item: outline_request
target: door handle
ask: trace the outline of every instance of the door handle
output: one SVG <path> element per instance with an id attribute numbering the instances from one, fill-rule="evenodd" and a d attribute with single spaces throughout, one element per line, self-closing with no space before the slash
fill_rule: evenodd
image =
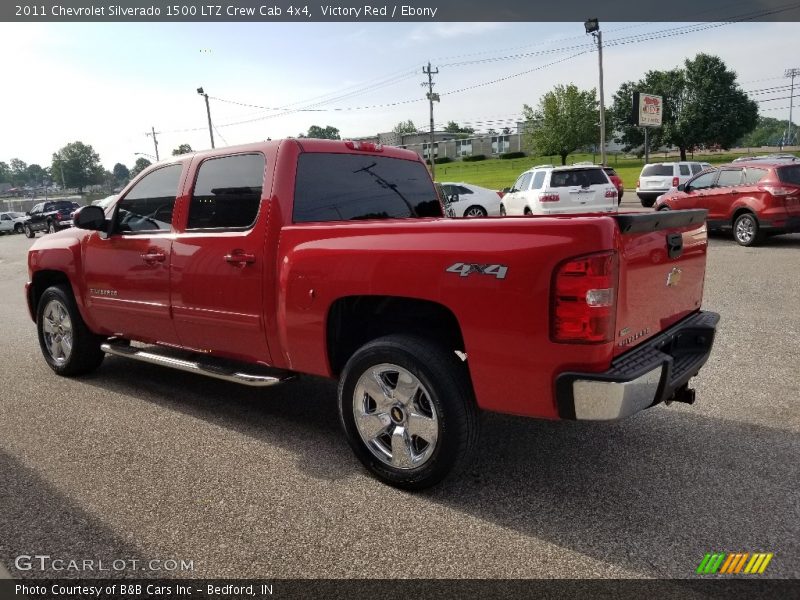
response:
<path id="1" fill-rule="evenodd" d="M 234 250 L 228 254 L 224 256 L 225 261 L 231 264 L 242 267 L 255 262 L 255 254 L 246 253 L 241 250 Z"/>
<path id="2" fill-rule="evenodd" d="M 147 252 L 140 255 L 144 262 L 151 264 L 157 262 L 164 262 L 166 258 L 166 254 L 158 249 L 148 249 Z"/>

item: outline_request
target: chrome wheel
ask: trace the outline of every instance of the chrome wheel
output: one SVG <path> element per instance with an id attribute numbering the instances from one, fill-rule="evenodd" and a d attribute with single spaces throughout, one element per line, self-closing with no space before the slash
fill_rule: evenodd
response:
<path id="1" fill-rule="evenodd" d="M 429 393 L 417 377 L 402 367 L 388 363 L 373 365 L 361 375 L 356 384 L 353 395 L 353 414 L 356 428 L 363 442 L 372 454 L 385 464 L 398 469 L 407 470 L 418 468 L 426 463 L 434 453 L 439 436 L 439 419 Z"/>
<path id="2" fill-rule="evenodd" d="M 71 356 L 73 344 L 73 332 L 72 323 L 66 307 L 59 300 L 53 299 L 47 303 L 42 314 L 42 331 L 46 348 L 50 356 L 56 364 L 65 364 Z"/>
<path id="3" fill-rule="evenodd" d="M 481 217 L 486 216 L 487 213 L 480 206 L 474 206 L 469 208 L 465 211 L 464 216 L 468 218 L 477 217 Z"/>
<path id="4" fill-rule="evenodd" d="M 738 242 L 743 245 L 749 245 L 753 240 L 756 233 L 756 225 L 752 216 L 748 215 L 743 215 L 736 221 L 735 234 Z"/>

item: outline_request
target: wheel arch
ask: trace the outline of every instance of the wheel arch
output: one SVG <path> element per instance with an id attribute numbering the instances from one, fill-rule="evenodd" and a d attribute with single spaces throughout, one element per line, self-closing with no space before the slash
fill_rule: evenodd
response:
<path id="1" fill-rule="evenodd" d="M 464 338 L 456 316 L 449 308 L 436 302 L 406 297 L 386 296 L 350 296 L 336 299 L 329 308 L 326 323 L 326 349 L 330 372 L 335 376 L 339 376 L 347 362 L 360 347 L 375 339 L 393 334 L 406 334 L 419 336 L 437 342 L 454 351 L 465 351 Z"/>

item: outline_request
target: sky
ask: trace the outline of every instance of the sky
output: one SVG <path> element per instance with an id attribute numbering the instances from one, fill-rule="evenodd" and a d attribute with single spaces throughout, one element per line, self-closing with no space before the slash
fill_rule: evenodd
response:
<path id="1" fill-rule="evenodd" d="M 586 89 L 598 86 L 598 56 L 582 22 L 565 23 L 0 23 L 0 53 L 4 58 L 0 96 L 0 162 L 15 158 L 49 167 L 53 153 L 74 140 L 91 145 L 109 171 L 117 161 L 131 167 L 140 153 L 154 154 L 151 126 L 156 130 L 162 159 L 183 142 L 198 150 L 210 147 L 205 104 L 195 89 L 202 86 L 209 95 L 216 147 L 297 135 L 313 125 L 338 127 L 343 138 L 365 136 L 391 130 L 400 121 L 412 120 L 419 129 L 429 127 L 422 68 L 429 61 L 439 72 L 434 79 L 441 101 L 434 106 L 437 129 L 452 120 L 480 131 L 511 125 L 521 116 L 523 104 L 536 105 L 542 95 L 558 84 L 573 84 Z M 693 24 L 661 23 L 602 23 L 605 98 L 607 103 L 622 82 L 641 78 L 648 69 L 672 69 L 700 52 L 718 55 L 738 76 L 738 81 L 759 103 L 763 115 L 788 120 L 788 80 L 782 76 L 787 68 L 800 67 L 800 41 L 796 23 L 752 23 L 696 24 L 695 30 L 678 36 Z M 800 79 L 796 79 L 794 122 L 799 118 Z"/>

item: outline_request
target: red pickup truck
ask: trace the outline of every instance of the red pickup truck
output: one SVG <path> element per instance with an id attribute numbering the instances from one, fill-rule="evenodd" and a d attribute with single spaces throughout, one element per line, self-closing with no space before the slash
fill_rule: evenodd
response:
<path id="1" fill-rule="evenodd" d="M 97 368 L 107 353 L 255 386 L 269 386 L 290 380 L 299 372 L 338 379 L 339 415 L 348 440 L 363 465 L 383 481 L 409 490 L 428 487 L 465 463 L 476 443 L 481 410 L 550 419 L 615 420 L 662 402 L 695 400 L 688 383 L 709 357 L 719 316 L 700 310 L 707 248 L 705 210 L 636 214 L 447 219 L 428 172 L 415 152 L 365 143 L 303 139 L 266 142 L 179 156 L 153 166 L 132 181 L 109 208 L 85 206 L 74 217 L 75 227 L 37 240 L 30 249 L 26 296 L 45 360 L 57 375 L 76 376 Z"/>

